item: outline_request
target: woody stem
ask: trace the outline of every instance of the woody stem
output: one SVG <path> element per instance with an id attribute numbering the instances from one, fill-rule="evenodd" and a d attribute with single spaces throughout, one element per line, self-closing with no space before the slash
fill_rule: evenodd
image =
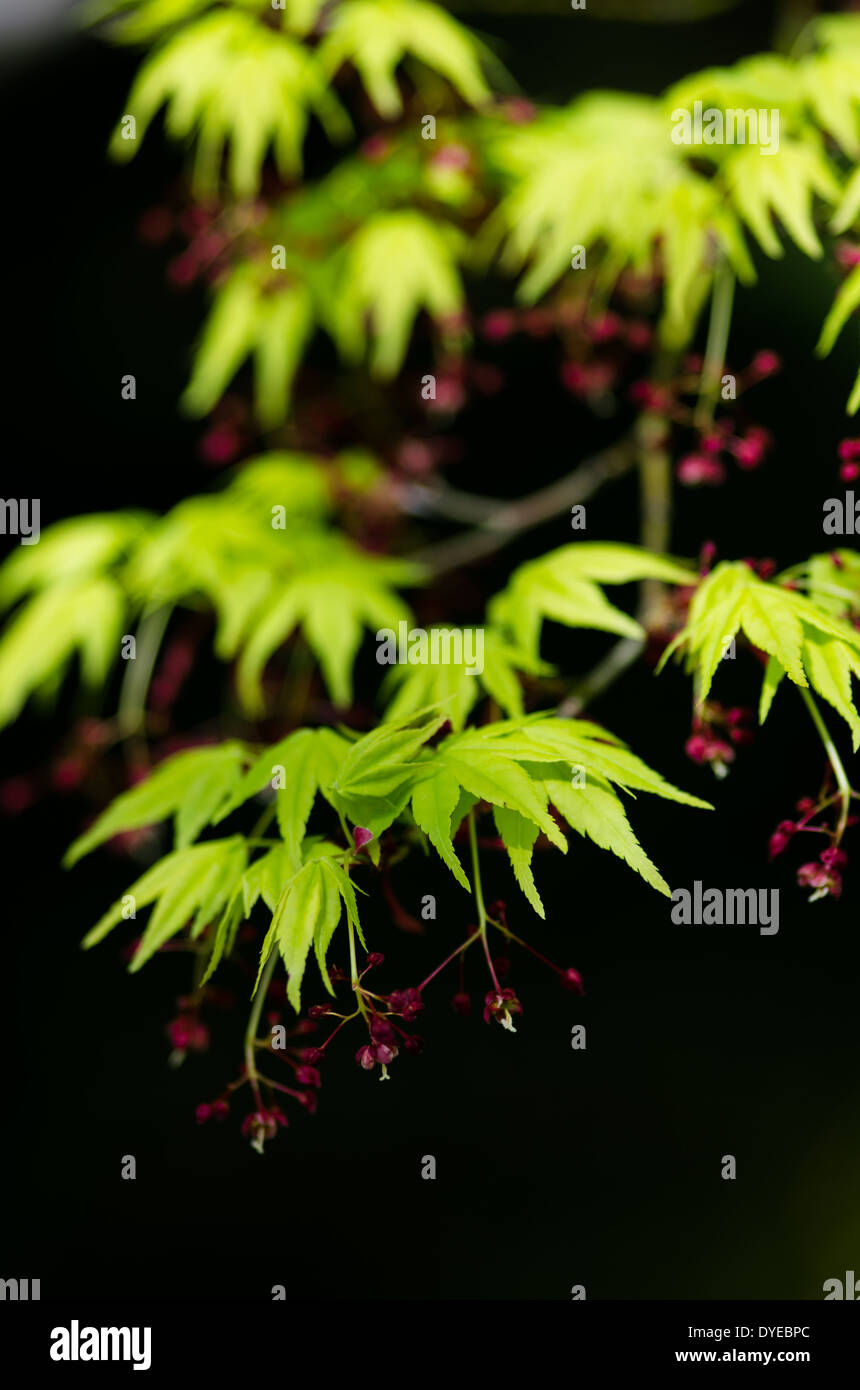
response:
<path id="1" fill-rule="evenodd" d="M 715 268 L 711 310 L 704 360 L 700 382 L 700 391 L 693 422 L 699 430 L 705 428 L 713 422 L 717 395 L 725 362 L 731 319 L 735 277 L 726 259 L 722 255 Z"/>

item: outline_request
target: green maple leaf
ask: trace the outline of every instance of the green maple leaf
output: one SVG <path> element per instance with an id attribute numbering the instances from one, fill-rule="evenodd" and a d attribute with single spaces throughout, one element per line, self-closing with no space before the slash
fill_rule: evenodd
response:
<path id="1" fill-rule="evenodd" d="M 286 883 L 277 902 L 261 952 L 257 984 L 272 948 L 277 945 L 288 973 L 287 996 L 297 1013 L 301 1006 L 301 987 L 308 956 L 314 948 L 323 981 L 329 992 L 333 993 L 326 967 L 326 952 L 345 909 L 347 919 L 361 936 L 353 885 L 344 870 L 329 859 L 311 858 Z"/>
<path id="2" fill-rule="evenodd" d="M 598 583 L 624 583 L 650 577 L 680 584 L 695 583 L 695 574 L 676 561 L 630 546 L 606 544 L 573 543 L 520 566 L 513 574 L 507 588 L 490 602 L 488 611 L 495 626 L 511 633 L 518 648 L 531 657 L 538 657 L 541 628 L 544 621 L 550 619 L 571 627 L 591 628 L 633 638 L 643 638 L 643 630 L 635 620 L 608 602 Z"/>
<path id="3" fill-rule="evenodd" d="M 217 190 L 224 151 L 229 148 L 228 179 L 238 197 L 252 197 L 258 190 L 265 153 L 271 148 L 280 173 L 287 178 L 300 170 L 302 149 L 310 115 L 316 115 L 333 138 L 341 138 L 350 130 L 348 119 L 329 89 L 315 55 L 299 43 L 236 10 L 221 10 L 205 15 L 164 40 L 144 62 L 128 96 L 125 115 L 132 115 L 137 123 L 136 139 L 125 138 L 121 119 L 109 147 L 114 158 L 127 160 L 134 154 L 149 124 L 162 106 L 167 106 L 165 126 L 170 139 L 196 138 L 193 184 L 199 196 L 210 196 Z"/>
<path id="4" fill-rule="evenodd" d="M 399 664 L 392 667 L 385 686 L 395 693 L 386 707 L 385 716 L 386 721 L 397 721 L 421 709 L 436 705 L 444 709 L 455 730 L 462 729 L 471 710 L 482 696 L 490 696 L 506 714 L 514 717 L 524 713 L 519 671 L 534 675 L 550 675 L 555 671 L 552 666 L 518 649 L 492 629 L 483 629 L 483 669 L 477 672 L 465 662 Z"/>
<path id="5" fill-rule="evenodd" d="M 154 824 L 175 816 L 175 842 L 178 849 L 186 848 L 207 824 L 215 820 L 221 808 L 241 782 L 242 767 L 248 756 L 243 745 L 235 741 L 180 752 L 164 760 L 142 781 L 115 799 L 88 830 L 71 845 L 63 861 L 68 868 L 96 848 L 118 834 Z"/>
<path id="6" fill-rule="evenodd" d="M 384 211 L 370 217 L 345 246 L 327 323 L 345 359 L 358 362 L 370 346 L 370 370 L 373 375 L 386 380 L 396 375 L 402 366 L 415 320 L 425 310 L 446 336 L 454 340 L 446 325 L 460 316 L 464 307 L 464 293 L 457 265 L 467 249 L 465 238 L 452 226 L 433 222 L 415 210 Z"/>
<path id="7" fill-rule="evenodd" d="M 742 630 L 753 645 L 769 655 L 759 707 L 759 720 L 763 723 L 782 678 L 786 676 L 802 689 L 811 685 L 849 724 L 855 751 L 860 744 L 860 721 L 852 698 L 851 675 L 860 675 L 860 632 L 831 611 L 794 589 L 759 579 L 746 564 L 729 562 L 716 567 L 700 585 L 690 605 L 687 624 L 662 655 L 660 667 L 676 649 L 684 650 L 688 668 L 696 674 L 698 699 L 705 700 L 728 644 Z"/>
<path id="8" fill-rule="evenodd" d="M 307 825 L 317 794 L 327 795 L 351 747 L 347 740 L 330 729 L 300 729 L 263 751 L 249 768 L 215 818 L 215 823 L 222 821 L 250 798 L 269 786 L 275 787 L 277 822 L 284 841 L 287 861 L 294 866 L 299 866 Z"/>
<path id="9" fill-rule="evenodd" d="M 833 204 L 840 200 L 840 187 L 832 167 L 825 156 L 821 141 L 810 132 L 802 139 L 780 139 L 779 149 L 774 148 L 765 156 L 757 146 L 732 147 L 723 164 L 723 175 L 729 195 L 738 213 L 748 226 L 766 254 L 775 258 L 783 255 L 782 244 L 773 224 L 773 216 L 778 217 L 796 244 L 810 257 L 816 259 L 823 253 L 812 215 L 814 196 Z"/>
<path id="10" fill-rule="evenodd" d="M 531 869 L 532 852 L 540 831 L 557 847 L 566 852 L 568 842 L 547 809 L 553 805 L 573 830 L 620 856 L 659 892 L 670 893 L 663 879 L 639 844 L 631 828 L 616 788 L 626 792 L 642 791 L 698 808 L 710 809 L 709 804 L 674 787 L 607 732 L 589 722 L 560 719 L 544 712 L 522 719 L 502 721 L 446 738 L 427 759 L 425 771 L 414 787 L 411 803 L 412 817 L 462 886 L 469 889 L 468 879 L 452 843 L 461 820 L 476 801 L 489 801 L 517 881 L 534 909 L 543 917 L 543 908 Z M 461 800 L 462 788 L 470 795 L 465 804 Z"/>
<path id="11" fill-rule="evenodd" d="M 393 627 L 409 618 L 409 609 L 387 584 L 391 582 L 414 583 L 420 575 L 416 567 L 394 560 L 382 559 L 360 551 L 344 542 L 338 549 L 331 545 L 328 562 L 306 567 L 301 574 L 281 585 L 258 614 L 238 660 L 237 679 L 240 696 L 248 711 L 259 713 L 263 706 L 261 675 L 269 657 L 299 627 L 319 663 L 334 702 L 343 708 L 350 703 L 352 691 L 351 671 L 365 628 L 376 630 Z"/>
<path id="12" fill-rule="evenodd" d="M 101 688 L 119 651 L 126 605 L 122 589 L 108 576 L 99 576 L 51 585 L 30 599 L 10 619 L 0 639 L 0 726 L 16 719 L 32 695 L 40 694 L 47 700 L 56 697 L 66 668 L 77 652 L 80 659 L 80 674 L 84 683 L 95 690 Z M 14 583 L 22 582 L 20 571 Z"/>
<path id="13" fill-rule="evenodd" d="M 421 0 L 346 0 L 334 10 L 328 32 L 320 49 L 320 63 L 331 77 L 346 63 L 353 65 L 379 114 L 390 121 L 402 113 L 402 100 L 395 72 L 405 59 L 414 59 L 446 78 L 464 101 L 477 106 L 491 96 L 481 69 L 490 57 L 488 50 L 442 8 Z"/>
<path id="14" fill-rule="evenodd" d="M 145 872 L 108 911 L 85 937 L 82 944 L 86 949 L 98 943 L 125 918 L 128 897 L 133 900 L 134 910 L 158 902 L 128 968 L 135 972 L 171 938 L 191 921 L 190 934 L 196 936 L 221 913 L 243 872 L 247 861 L 247 848 L 241 835 L 222 840 L 214 840 L 174 851 Z"/>

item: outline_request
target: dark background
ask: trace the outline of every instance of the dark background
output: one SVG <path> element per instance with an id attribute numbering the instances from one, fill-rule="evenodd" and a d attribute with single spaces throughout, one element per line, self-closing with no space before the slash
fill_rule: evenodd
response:
<path id="1" fill-rule="evenodd" d="M 668 905 L 618 862 L 581 842 L 536 864 L 549 920 L 537 924 L 501 861 L 488 867 L 487 897 L 506 896 L 511 924 L 551 957 L 583 972 L 587 997 L 568 996 L 538 963 L 515 955 L 513 979 L 525 1009 L 516 1037 L 449 1013 L 446 976 L 428 991 L 424 1056 L 399 1059 L 385 1087 L 353 1065 L 351 1039 L 326 1063 L 319 1115 L 297 1118 L 260 1159 L 239 1136 L 236 1116 L 222 1128 L 194 1126 L 194 1105 L 216 1093 L 237 1064 L 245 1008 L 214 1023 L 213 1051 L 170 1072 L 163 1026 L 188 983 L 186 961 L 164 955 L 135 978 L 123 974 L 120 935 L 84 956 L 80 936 L 131 879 L 128 864 L 100 853 L 67 875 L 57 866 L 85 811 L 77 797 L 53 797 L 3 824 L 6 951 L 14 956 L 17 1007 L 7 1053 L 6 1156 L 10 1159 L 0 1275 L 42 1278 L 42 1295 L 267 1298 L 274 1283 L 300 1298 L 564 1299 L 581 1282 L 592 1299 L 821 1298 L 823 1281 L 860 1266 L 856 1176 L 860 1159 L 857 890 L 850 865 L 843 901 L 808 904 L 792 879 L 799 855 L 766 865 L 767 835 L 800 796 L 816 791 L 823 758 L 798 700 L 781 690 L 767 725 L 722 784 L 684 759 L 690 682 L 675 669 L 657 679 L 639 666 L 592 711 L 670 779 L 716 802 L 716 815 L 638 798 L 630 820 L 670 883 L 779 887 L 781 931 L 673 927 Z M 56 36 L 6 59 L 2 88 L 7 292 L 3 496 L 41 496 L 43 527 L 61 516 L 137 504 L 159 510 L 215 481 L 195 453 L 201 429 L 176 413 L 203 301 L 165 286 L 163 253 L 139 247 L 134 224 L 180 164 L 156 135 L 127 170 L 108 165 L 103 150 L 137 60 L 87 39 Z M 688 555 L 712 538 L 724 556 L 770 555 L 784 566 L 822 548 L 821 502 L 837 491 L 835 451 L 855 361 L 852 341 L 822 365 L 810 353 L 838 276 L 789 252 L 781 263 L 763 263 L 757 289 L 739 296 L 730 354 L 740 366 L 763 345 L 784 354 L 785 373 L 750 399 L 754 418 L 773 429 L 777 446 L 766 467 L 719 490 L 682 494 L 675 517 L 674 550 Z M 769 47 L 775 7 L 752 2 L 703 22 L 669 25 L 595 22 L 592 14 L 465 15 L 490 37 L 529 96 L 558 102 L 591 85 L 656 91 L 691 70 Z M 510 357 L 510 389 L 466 416 L 456 485 L 514 496 L 556 476 L 618 425 L 597 426 L 557 388 L 557 348 L 532 344 Z M 407 863 L 396 885 L 413 912 L 426 892 L 438 895 L 438 919 L 425 939 L 399 937 L 382 912 L 368 909 L 369 940 L 398 963 L 378 975 L 385 990 L 417 981 L 461 939 L 469 903 L 436 859 Z M 77 695 L 70 686 L 54 723 L 28 717 L 0 740 L 5 775 L 49 764 Z M 589 503 L 589 539 L 635 537 L 636 490 L 622 483 Z M 479 589 L 492 593 L 515 561 L 568 541 L 563 517 L 478 573 Z M 197 671 L 185 699 L 189 724 L 213 714 L 224 673 Z M 585 671 L 602 643 L 564 632 L 553 651 L 567 671 Z M 719 674 L 729 703 L 754 703 L 755 671 L 749 658 Z M 120 402 L 118 380 L 135 372 L 139 400 Z M 588 1026 L 587 1051 L 570 1050 L 574 1022 Z M 721 1155 L 736 1155 L 738 1181 L 720 1179 Z M 137 1181 L 120 1180 L 121 1155 L 136 1155 Z M 425 1154 L 437 1157 L 437 1181 L 420 1179 Z M 469 970 L 476 1003 L 485 988 L 475 960 Z"/>

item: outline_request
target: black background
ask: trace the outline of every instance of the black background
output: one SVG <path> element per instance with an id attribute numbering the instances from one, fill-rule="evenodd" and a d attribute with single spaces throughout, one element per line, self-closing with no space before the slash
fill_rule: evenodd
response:
<path id="1" fill-rule="evenodd" d="M 767 834 L 820 779 L 821 751 L 797 699 L 782 690 L 766 727 L 722 784 L 684 758 L 691 692 L 683 674 L 635 669 L 593 712 L 673 781 L 716 802 L 716 814 L 638 799 L 632 823 L 670 883 L 779 887 L 780 934 L 672 926 L 668 905 L 622 865 L 582 842 L 536 866 L 549 920 L 538 925 L 500 862 L 489 865 L 487 895 L 507 898 L 511 923 L 552 958 L 582 971 L 587 997 L 567 996 L 538 963 L 515 956 L 513 979 L 525 1009 L 516 1037 L 450 1013 L 445 976 L 428 993 L 424 1056 L 399 1059 L 386 1086 L 354 1066 L 350 1041 L 326 1063 L 319 1115 L 297 1118 L 260 1159 L 239 1136 L 236 1116 L 222 1128 L 194 1126 L 194 1106 L 217 1091 L 238 1061 L 244 1010 L 217 1021 L 212 1052 L 170 1072 L 163 1027 L 188 980 L 184 961 L 164 955 L 135 978 L 123 974 L 119 937 L 85 956 L 76 943 L 129 880 L 128 865 L 101 853 L 66 875 L 57 865 L 85 810 L 75 797 L 50 799 L 3 825 L 5 949 L 14 956 L 17 1006 L 7 1054 L 6 1155 L 10 1162 L 0 1274 L 42 1278 L 42 1295 L 265 1298 L 280 1283 L 290 1297 L 352 1299 L 565 1299 L 580 1282 L 591 1299 L 820 1298 L 823 1280 L 860 1267 L 857 894 L 850 865 L 843 901 L 809 905 L 792 880 L 798 857 L 767 866 Z M 163 255 L 139 247 L 133 228 L 179 162 L 156 135 L 127 170 L 109 166 L 103 149 L 135 67 L 134 55 L 60 36 L 6 62 L 2 89 L 7 297 L 3 496 L 41 496 L 43 527 L 61 516 L 135 504 L 160 509 L 214 481 L 195 453 L 200 430 L 176 411 L 203 300 L 166 287 Z M 724 557 L 768 554 L 784 566 L 824 547 L 820 506 L 837 490 L 835 452 L 853 370 L 853 341 L 822 365 L 810 353 L 837 281 L 834 268 L 787 252 L 738 303 L 730 353 L 741 367 L 759 346 L 784 354 L 784 376 L 758 390 L 749 408 L 777 437 L 769 463 L 718 492 L 686 492 L 677 503 L 673 549 L 687 555 L 712 538 Z M 657 91 L 684 73 L 769 46 L 773 7 L 754 2 L 708 22 L 670 26 L 598 23 L 579 14 L 475 18 L 530 96 L 558 102 L 594 85 Z M 508 390 L 467 415 L 457 485 L 514 496 L 560 474 L 618 423 L 598 427 L 557 388 L 557 348 L 532 344 L 511 354 Z M 413 912 L 426 892 L 438 895 L 439 917 L 425 940 L 399 936 L 380 910 L 367 909 L 370 942 L 398 963 L 378 976 L 385 989 L 417 981 L 461 939 L 469 903 L 436 859 L 406 864 L 396 882 Z M 54 723 L 28 717 L 1 739 L 6 774 L 48 764 L 76 697 L 72 686 Z M 636 537 L 636 489 L 625 482 L 589 503 L 589 539 Z M 480 589 L 492 593 L 515 560 L 569 540 L 562 517 L 476 575 Z M 224 673 L 196 672 L 184 707 L 190 724 L 213 715 Z M 553 654 L 568 671 L 586 671 L 601 642 L 557 632 Z M 753 703 L 756 671 L 750 659 L 719 675 L 728 702 Z M 136 372 L 138 401 L 120 402 L 119 377 Z M 570 1028 L 586 1023 L 588 1050 L 571 1050 Z M 721 1155 L 736 1155 L 738 1180 L 721 1180 Z M 136 1155 L 137 1181 L 120 1180 L 122 1155 Z M 421 1181 L 421 1157 L 436 1156 L 438 1180 Z M 485 988 L 476 960 L 470 968 L 476 1002 Z"/>

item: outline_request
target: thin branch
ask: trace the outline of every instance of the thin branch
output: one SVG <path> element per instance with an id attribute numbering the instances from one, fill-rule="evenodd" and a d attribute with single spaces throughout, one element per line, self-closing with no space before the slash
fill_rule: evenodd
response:
<path id="1" fill-rule="evenodd" d="M 487 511 L 481 524 L 475 529 L 412 553 L 408 558 L 436 575 L 472 562 L 496 551 L 522 532 L 535 527 L 585 500 L 606 482 L 621 476 L 632 468 L 635 460 L 633 438 L 627 437 L 582 463 L 569 474 L 544 488 L 513 502 L 497 504 L 494 509 Z M 458 500 L 469 499 L 469 506 L 491 501 L 457 493 Z"/>
<path id="2" fill-rule="evenodd" d="M 602 661 L 578 683 L 558 707 L 557 716 L 564 718 L 576 718 L 585 707 L 601 694 L 639 658 L 645 643 L 642 638 L 622 638 L 613 647 Z"/>

